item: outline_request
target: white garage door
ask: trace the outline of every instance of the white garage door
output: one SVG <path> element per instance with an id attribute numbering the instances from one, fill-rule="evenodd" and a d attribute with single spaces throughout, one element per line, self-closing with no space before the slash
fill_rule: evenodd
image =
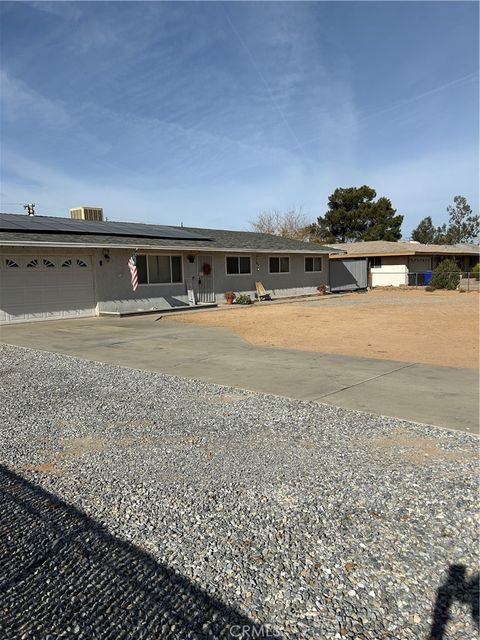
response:
<path id="1" fill-rule="evenodd" d="M 25 256 L 2 254 L 0 265 L 0 322 L 23 322 L 27 321 L 87 316 L 95 314 L 95 300 L 91 257 L 86 255 L 56 256 L 41 254 Z"/>

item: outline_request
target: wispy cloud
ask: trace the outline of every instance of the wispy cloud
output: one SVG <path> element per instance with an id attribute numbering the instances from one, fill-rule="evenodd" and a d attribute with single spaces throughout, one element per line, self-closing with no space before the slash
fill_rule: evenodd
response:
<path id="1" fill-rule="evenodd" d="M 412 104 L 431 96 L 460 85 L 474 82 L 478 82 L 479 75 L 478 70 L 473 72 L 440 84 L 427 90 L 412 96 L 410 96 L 395 103 L 385 106 L 380 109 L 362 113 L 361 111 L 359 114 L 359 119 L 361 121 L 404 108 Z"/>
<path id="2" fill-rule="evenodd" d="M 431 59 L 418 54 L 422 69 L 406 63 L 402 49 L 388 43 L 393 21 L 403 9 L 393 2 L 395 17 L 377 27 L 379 41 L 361 35 L 371 22 L 363 19 L 364 12 L 388 15 L 387 3 L 346 5 L 339 3 L 57 3 L 4 3 L 2 100 L 3 106 L 2 178 L 8 202 L 33 198 L 52 212 L 65 212 L 75 201 L 93 200 L 121 217 L 169 222 L 201 223 L 240 228 L 261 209 L 301 204 L 312 218 L 324 211 L 327 196 L 338 186 L 370 182 L 380 193 L 390 196 L 400 211 L 422 212 L 428 202 L 449 198 L 453 183 L 446 175 L 449 156 L 463 167 L 463 177 L 454 169 L 451 174 L 464 190 L 476 183 L 466 162 L 475 131 L 467 94 L 476 78 L 459 52 L 465 39 L 455 41 L 449 24 L 444 27 L 452 40 L 448 71 L 432 70 Z M 440 36 L 435 35 L 428 50 L 439 51 Z M 432 22 L 425 20 L 425 38 L 431 37 Z M 458 101 L 444 100 L 454 88 Z M 409 35 L 413 22 L 407 19 Z"/>
<path id="3" fill-rule="evenodd" d="M 65 126 L 71 123 L 71 118 L 65 106 L 58 101 L 50 99 L 33 90 L 20 80 L 15 78 L 8 74 L 5 70 L 0 70 L 0 83 L 1 87 L 0 96 L 3 114 L 8 123 L 13 121 L 29 119 L 39 122 L 44 125 L 57 126 Z"/>

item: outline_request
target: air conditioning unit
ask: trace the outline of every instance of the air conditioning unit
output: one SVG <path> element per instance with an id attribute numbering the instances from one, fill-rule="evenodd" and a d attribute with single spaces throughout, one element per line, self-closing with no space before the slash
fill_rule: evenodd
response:
<path id="1" fill-rule="evenodd" d="M 103 208 L 93 207 L 82 207 L 72 208 L 70 210 L 70 217 L 73 219 L 85 220 L 96 221 L 104 221 L 103 212 Z"/>

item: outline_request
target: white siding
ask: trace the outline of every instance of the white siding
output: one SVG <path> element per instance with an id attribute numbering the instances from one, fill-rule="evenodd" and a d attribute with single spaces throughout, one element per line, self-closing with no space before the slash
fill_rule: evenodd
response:
<path id="1" fill-rule="evenodd" d="M 407 263 L 408 257 L 404 256 L 386 256 L 388 257 L 381 256 L 381 267 L 371 267 L 371 287 L 384 286 L 393 286 L 408 285 L 408 270 Z"/>

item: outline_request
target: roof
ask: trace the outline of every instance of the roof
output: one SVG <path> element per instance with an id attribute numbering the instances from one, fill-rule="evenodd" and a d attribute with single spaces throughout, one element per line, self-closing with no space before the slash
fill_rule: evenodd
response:
<path id="1" fill-rule="evenodd" d="M 142 225 L 134 223 L 122 223 L 122 225 L 131 225 L 137 229 L 141 227 L 156 227 L 171 231 L 170 237 L 153 237 L 141 234 L 135 235 L 119 235 L 115 233 L 76 233 L 54 232 L 47 229 L 34 231 L 28 229 L 2 230 L 2 219 L 6 217 L 28 218 L 28 216 L 15 214 L 0 214 L 0 245 L 7 246 L 81 247 L 102 248 L 127 248 L 139 250 L 146 249 L 181 249 L 195 251 L 224 251 L 270 253 L 341 253 L 342 250 L 307 242 L 262 233 L 186 227 L 165 227 L 158 225 Z M 89 224 L 89 221 L 75 220 L 78 225 L 74 228 L 81 230 L 81 224 Z M 109 232 L 109 225 L 119 224 L 112 222 L 104 222 L 102 228 Z M 44 216 L 50 221 L 56 218 Z M 63 221 L 71 219 L 59 218 Z"/>
<path id="2" fill-rule="evenodd" d="M 196 234 L 188 231 L 182 227 L 174 227 L 162 225 L 109 221 L 87 220 L 48 216 L 35 216 L 1 213 L 0 218 L 0 231 L 9 231 L 25 233 L 50 233 L 83 234 L 140 237 L 148 237 L 160 239 L 173 238 L 195 240 L 208 240 L 208 236 Z"/>
<path id="3" fill-rule="evenodd" d="M 431 245 L 423 244 L 412 241 L 397 242 L 381 241 L 368 241 L 364 242 L 346 243 L 333 244 L 333 248 L 342 249 L 350 256 L 364 257 L 373 256 L 391 256 L 400 255 L 404 256 L 413 255 L 474 255 L 479 253 L 479 246 L 471 244 L 439 245 Z"/>

